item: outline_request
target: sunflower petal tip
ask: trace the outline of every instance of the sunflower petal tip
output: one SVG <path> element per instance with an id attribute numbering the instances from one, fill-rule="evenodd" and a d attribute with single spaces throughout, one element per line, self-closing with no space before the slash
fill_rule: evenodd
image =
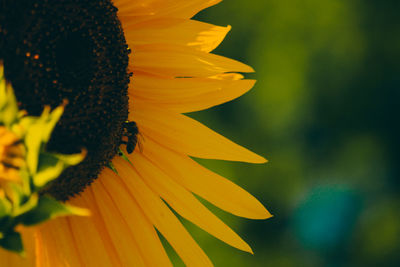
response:
<path id="1" fill-rule="evenodd" d="M 253 217 L 255 218 L 253 219 L 264 220 L 268 219 L 274 216 L 260 203 L 259 202 L 260 206 L 259 204 L 257 211 L 257 215 Z"/>
<path id="2" fill-rule="evenodd" d="M 249 246 L 248 245 L 248 250 L 245 251 L 249 253 L 253 255 L 254 255 L 254 253 L 251 247 Z"/>
<path id="3" fill-rule="evenodd" d="M 236 244 L 234 246 L 235 248 L 247 253 L 254 254 L 254 253 L 252 249 L 249 244 L 240 238 L 239 237 L 240 241 Z"/>
<path id="4" fill-rule="evenodd" d="M 267 215 L 265 219 L 269 219 L 275 216 L 273 215 L 267 211 Z"/>
<path id="5" fill-rule="evenodd" d="M 269 219 L 273 217 L 273 215 L 272 215 L 267 211 L 265 212 L 261 215 L 261 214 L 256 218 L 253 219 L 257 220 L 265 220 Z"/>
<path id="6" fill-rule="evenodd" d="M 269 160 L 263 157 L 262 158 L 262 162 L 260 163 L 268 163 L 269 161 Z"/>
<path id="7" fill-rule="evenodd" d="M 251 163 L 260 164 L 264 164 L 268 162 L 269 161 L 265 158 L 261 156 L 256 154 L 252 161 L 251 162 Z"/>
<path id="8" fill-rule="evenodd" d="M 247 73 L 254 73 L 256 72 L 254 68 L 244 63 L 242 63 L 242 69 L 238 72 Z"/>

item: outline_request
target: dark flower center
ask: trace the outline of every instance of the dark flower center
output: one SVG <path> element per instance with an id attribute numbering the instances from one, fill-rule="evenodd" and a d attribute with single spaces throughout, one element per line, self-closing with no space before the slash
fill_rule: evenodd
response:
<path id="1" fill-rule="evenodd" d="M 94 70 L 93 65 L 94 54 L 92 53 L 93 43 L 84 32 L 73 32 L 64 36 L 58 41 L 55 47 L 55 61 L 57 69 L 60 74 L 59 79 L 62 84 L 67 88 L 71 88 L 71 90 L 80 90 L 74 87 L 77 84 L 87 87 L 90 85 Z"/>
<path id="2" fill-rule="evenodd" d="M 21 109 L 26 109 L 30 115 L 39 115 L 46 104 L 55 107 L 67 99 L 68 103 L 64 114 L 57 126 L 48 145 L 47 150 L 62 153 L 78 153 L 85 147 L 88 152 L 86 159 L 80 165 L 69 168 L 53 183 L 45 191 L 60 200 L 65 200 L 81 191 L 97 177 L 102 168 L 107 165 L 116 154 L 121 143 L 128 112 L 128 102 L 127 89 L 129 81 L 129 75 L 127 71 L 129 50 L 124 37 L 122 28 L 116 14 L 117 10 L 109 0 L 0 0 L 0 60 L 4 61 L 5 77 L 12 84 Z"/>

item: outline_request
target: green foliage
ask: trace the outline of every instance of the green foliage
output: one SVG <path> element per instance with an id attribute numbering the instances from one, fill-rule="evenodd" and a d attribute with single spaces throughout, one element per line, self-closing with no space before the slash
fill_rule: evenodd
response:
<path id="1" fill-rule="evenodd" d="M 17 253 L 21 255 L 24 255 L 24 251 L 22 239 L 20 234 L 12 231 L 12 232 L 3 233 L 3 236 L 0 236 L 0 246 L 6 249 Z"/>
<path id="2" fill-rule="evenodd" d="M 88 216 L 87 210 L 67 205 L 41 193 L 41 190 L 54 180 L 68 167 L 80 163 L 83 159 L 85 155 L 84 150 L 81 154 L 67 155 L 46 152 L 45 147 L 51 136 L 53 129 L 63 113 L 64 107 L 60 106 L 52 111 L 47 106 L 40 117 L 25 116 L 25 113 L 19 111 L 16 100 L 11 87 L 4 79 L 2 66 L 0 63 L 0 126 L 5 128 L 19 138 L 19 141 L 22 145 L 24 152 L 24 160 L 25 164 L 19 169 L 19 181 L 3 181 L 0 185 L 0 247 L 17 253 L 23 256 L 24 250 L 21 235 L 16 230 L 16 226 L 21 225 L 32 226 L 60 216 L 73 215 Z"/>
<path id="3" fill-rule="evenodd" d="M 33 209 L 26 213 L 22 216 L 20 218 L 21 223 L 27 226 L 35 225 L 56 217 L 60 216 L 71 215 L 71 214 L 84 216 L 88 215 L 88 211 L 84 209 L 79 208 L 66 205 L 52 198 L 47 196 L 42 196 L 39 200 Z"/>
<path id="4" fill-rule="evenodd" d="M 0 65 L 0 123 L 6 126 L 10 126 L 17 120 L 18 116 L 18 108 L 17 104 L 16 99 L 10 88 L 10 85 L 6 84 L 5 79 L 3 73 L 3 67 L 1 63 Z"/>
<path id="5" fill-rule="evenodd" d="M 254 250 L 254 255 L 241 254 L 212 240 L 206 235 L 194 236 L 217 266 L 397 266 L 400 261 L 400 244 L 399 240 L 400 216 L 397 211 L 400 205 L 398 104 L 400 83 L 400 30 L 399 1 L 391 0 L 386 1 L 290 0 L 255 0 L 250 2 L 230 0 L 204 11 L 200 19 L 220 25 L 232 24 L 232 30 L 215 52 L 248 63 L 257 71 L 249 77 L 258 80 L 253 90 L 233 102 L 194 115 L 213 129 L 264 156 L 269 160 L 268 164 L 257 166 L 220 162 L 207 162 L 207 166 L 232 179 L 254 195 L 274 214 L 274 218 L 260 222 L 240 220 L 225 214 L 221 216 L 228 225 L 233 225 Z M 316 186 L 338 186 L 351 189 L 365 199 L 359 216 L 355 211 L 352 216 L 332 212 L 332 220 L 322 221 L 323 216 L 312 210 L 313 218 L 308 220 L 310 227 L 319 224 L 329 234 L 340 236 L 347 232 L 346 238 L 337 241 L 336 246 L 324 251 L 319 247 L 310 248 L 308 243 L 299 238 L 296 216 L 306 216 L 296 212 Z M 341 221 L 343 228 L 337 228 L 335 232 L 329 228 L 333 221 Z M 332 203 L 338 209 L 340 196 L 331 196 Z M 348 200 L 351 207 L 354 200 Z M 327 239 L 324 234 L 320 238 Z"/>
<path id="6" fill-rule="evenodd" d="M 113 171 L 114 173 L 118 175 L 119 174 L 116 168 L 112 162 L 109 162 L 107 166 L 107 167 Z"/>
<path id="7" fill-rule="evenodd" d="M 120 148 L 119 149 L 119 155 L 126 161 L 131 165 L 133 166 L 132 162 L 131 162 L 124 151 Z"/>

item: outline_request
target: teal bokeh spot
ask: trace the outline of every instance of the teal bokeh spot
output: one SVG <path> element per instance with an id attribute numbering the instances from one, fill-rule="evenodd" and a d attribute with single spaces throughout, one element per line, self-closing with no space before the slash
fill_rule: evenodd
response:
<path id="1" fill-rule="evenodd" d="M 307 196 L 303 203 L 300 204 L 297 210 L 294 214 L 293 226 L 296 232 L 297 237 L 300 239 L 304 246 L 310 248 L 318 250 L 331 250 L 336 249 L 344 243 L 353 229 L 355 223 L 359 216 L 361 208 L 360 198 L 354 190 L 325 185 L 319 187 L 313 188 Z"/>

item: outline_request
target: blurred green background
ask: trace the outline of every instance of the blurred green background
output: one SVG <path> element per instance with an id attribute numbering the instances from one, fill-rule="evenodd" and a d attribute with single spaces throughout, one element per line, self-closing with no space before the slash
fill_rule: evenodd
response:
<path id="1" fill-rule="evenodd" d="M 267 221 L 253 221 L 235 217 L 213 208 L 212 209 L 250 244 L 255 252 L 254 256 L 233 249 L 186 222 L 197 240 L 217 266 L 400 266 L 400 252 L 399 141 L 398 105 L 400 78 L 400 1 L 314 0 L 226 0 L 220 4 L 199 14 L 198 19 L 220 25 L 232 25 L 233 29 L 216 53 L 240 60 L 254 67 L 257 73 L 247 76 L 258 80 L 254 89 L 239 99 L 192 116 L 235 141 L 268 158 L 270 162 L 264 165 L 257 165 L 212 161 L 200 161 L 217 172 L 233 180 L 257 197 L 275 216 Z M 175 256 L 175 261 L 179 267 L 181 263 Z"/>

